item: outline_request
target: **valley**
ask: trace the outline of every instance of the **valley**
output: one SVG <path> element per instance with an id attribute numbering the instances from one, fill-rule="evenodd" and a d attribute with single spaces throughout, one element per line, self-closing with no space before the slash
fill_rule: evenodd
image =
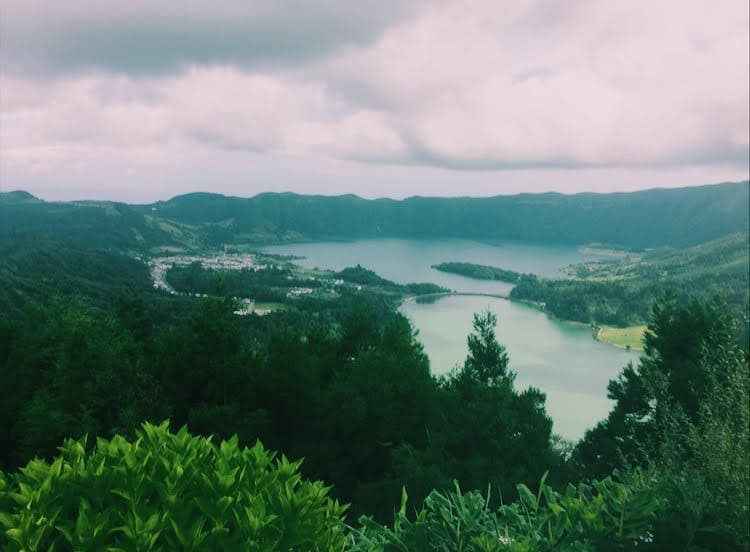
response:
<path id="1" fill-rule="evenodd" d="M 321 242 L 266 247 L 265 252 L 302 257 L 295 261 L 306 267 L 342 267 L 360 263 L 398 282 L 421 280 L 432 281 L 458 294 L 438 295 L 427 301 L 408 299 L 399 308 L 412 322 L 429 357 L 432 374 L 446 374 L 462 362 L 467 352 L 466 336 L 470 330 L 473 314 L 488 309 L 498 315 L 497 337 L 508 350 L 520 387 L 534 386 L 547 395 L 547 408 L 554 421 L 554 430 L 568 439 L 576 440 L 612 406 L 606 397 L 606 383 L 629 362 L 637 362 L 637 355 L 593 340 L 591 327 L 551 319 L 536 308 L 481 294 L 509 296 L 514 286 L 506 282 L 474 279 L 464 276 L 435 270 L 433 266 L 437 261 L 457 252 L 472 261 L 509 267 L 519 272 L 537 271 L 548 276 L 561 275 L 564 268 L 576 263 L 599 261 L 604 257 L 581 253 L 577 247 L 509 242 L 488 244 L 463 240 L 406 240 L 389 239 L 346 242 Z"/>
<path id="2" fill-rule="evenodd" d="M 750 115 L 748 2 L 384 1 L 53 2 L 0 0 L 0 551 L 227 552 L 750 552 Z"/>
<path id="3" fill-rule="evenodd" d="M 349 524 L 363 514 L 386 521 L 403 486 L 416 501 L 435 496 L 477 500 L 475 491 L 447 495 L 454 480 L 464 489 L 490 488 L 500 491 L 479 501 L 493 509 L 503 508 L 498 496 L 511 497 L 513 509 L 541 483 L 548 497 L 576 481 L 585 504 L 598 504 L 584 485 L 618 485 L 621 510 L 658 508 L 651 488 L 667 496 L 681 469 L 704 471 L 704 464 L 647 464 L 641 454 L 660 455 L 663 448 L 649 439 L 657 432 L 670 447 L 683 447 L 685 431 L 691 435 L 690 446 L 704 447 L 704 438 L 721 439 L 721 450 L 736 451 L 743 430 L 747 391 L 741 376 L 746 367 L 748 274 L 747 211 L 731 200 L 748 192 L 746 183 L 697 190 L 573 198 L 541 197 L 478 201 L 448 200 L 422 205 L 433 219 L 465 213 L 437 237 L 411 218 L 416 199 L 397 203 L 280 194 L 248 199 L 190 195 L 148 206 L 103 202 L 49 203 L 19 192 L 0 196 L 0 388 L 9 390 L 0 406 L 0 467 L 13 471 L 33 457 L 53 458 L 64 438 L 84 434 L 113 439 L 156 438 L 188 443 L 185 431 L 226 440 L 209 454 L 227 454 L 235 446 L 261 442 L 294 458 L 306 458 L 300 475 L 332 483 L 331 496 L 350 505 Z M 692 205 L 697 195 L 709 208 L 698 231 L 685 218 L 667 232 L 637 233 L 612 241 L 614 226 L 587 225 L 587 232 L 560 234 L 567 216 L 546 221 L 545 231 L 506 221 L 485 236 L 474 235 L 470 224 L 486 206 L 528 202 L 537 208 L 554 199 L 553 214 L 606 202 L 642 205 L 627 217 L 643 220 L 666 201 Z M 687 429 L 676 437 L 658 422 L 668 407 L 696 416 L 698 400 L 708 403 L 721 416 L 681 422 Z M 334 207 L 343 204 L 360 209 L 359 219 Z M 710 446 L 699 453 L 724 466 Z M 622 469 L 633 479 L 612 481 Z"/>
<path id="4" fill-rule="evenodd" d="M 286 309 L 328 309 L 344 296 L 380 295 L 410 318 L 430 359 L 432 374 L 445 374 L 464 359 L 472 313 L 488 308 L 502 313 L 498 333 L 519 370 L 519 383 L 544 390 L 558 432 L 571 439 L 577 439 L 609 409 L 605 383 L 630 361 L 635 363 L 652 303 L 665 293 L 707 298 L 718 293 L 739 309 L 747 304 L 748 236 L 741 233 L 687 248 L 667 246 L 640 252 L 603 247 L 600 234 L 588 237 L 593 246 L 494 238 L 482 241 L 462 238 L 398 237 L 315 241 L 314 236 L 335 231 L 337 221 L 325 232 L 311 231 L 293 210 L 301 199 L 291 195 L 267 195 L 249 200 L 211 195 L 192 195 L 145 207 L 103 203 L 47 204 L 27 195 L 5 194 L 0 205 L 9 215 L 3 222 L 14 232 L 25 232 L 24 225 L 35 219 L 39 228 L 53 231 L 67 220 L 96 228 L 99 239 L 108 236 L 109 249 L 147 262 L 155 289 L 196 298 L 229 293 L 240 303 L 237 313 L 265 314 Z M 279 234 L 247 234 L 248 206 L 255 202 L 268 208 L 260 218 L 267 229 L 278 228 L 278 208 L 287 213 L 284 239 L 303 240 L 292 244 L 264 245 L 263 240 L 279 240 Z M 359 205 L 358 209 L 372 204 L 353 198 L 313 198 L 307 200 L 310 206 Z M 718 186 L 709 190 L 720 195 L 746 193 L 748 186 Z M 565 399 L 567 390 L 575 390 L 579 412 L 571 417 Z M 66 234 L 79 248 L 92 246 L 90 234 Z M 659 201 L 662 194 L 644 192 L 636 195 L 642 201 Z M 560 201 L 586 203 L 603 197 L 559 198 Z M 536 343 L 560 343 L 545 356 Z M 572 374 L 568 379 L 554 380 L 552 373 Z M 531 314 L 538 307 L 553 318 Z M 121 223 L 137 225 L 118 230 Z M 545 204 L 550 198 L 532 198 Z M 675 199 L 686 194 L 675 190 Z"/>

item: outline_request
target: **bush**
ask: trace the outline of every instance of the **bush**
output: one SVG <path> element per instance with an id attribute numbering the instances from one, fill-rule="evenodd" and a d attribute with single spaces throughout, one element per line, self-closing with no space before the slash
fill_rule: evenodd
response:
<path id="1" fill-rule="evenodd" d="M 9 541 L 8 550 L 94 549 L 123 550 L 220 550 L 237 549 L 278 550 L 341 550 L 345 541 L 342 517 L 346 507 L 331 499 L 324 483 L 304 481 L 298 472 L 300 463 L 277 458 L 258 442 L 251 448 L 239 448 L 236 436 L 217 445 L 210 439 L 192 436 L 184 428 L 172 434 L 166 422 L 158 426 L 144 424 L 132 443 L 117 435 L 111 441 L 100 439 L 93 451 L 85 452 L 86 439 L 65 441 L 60 454 L 49 464 L 36 458 L 14 475 L 0 474 L 0 522 Z"/>
<path id="2" fill-rule="evenodd" d="M 648 544 L 652 537 L 651 528 L 658 503 L 654 493 L 648 489 L 652 480 L 639 472 L 633 472 L 622 483 L 609 478 L 576 487 L 569 485 L 564 493 L 558 493 L 542 481 L 535 496 L 523 483 L 517 486 L 519 500 L 494 512 L 489 506 L 489 499 L 474 491 L 462 494 L 458 487 L 448 494 L 434 491 L 425 499 L 424 505 L 412 522 L 406 515 L 406 492 L 402 494 L 401 508 L 395 515 L 392 529 L 377 523 L 367 516 L 360 519 L 361 527 L 350 535 L 351 549 L 357 551 L 397 551 L 430 550 L 480 552 L 545 552 L 560 551 L 565 552 L 630 550 Z"/>

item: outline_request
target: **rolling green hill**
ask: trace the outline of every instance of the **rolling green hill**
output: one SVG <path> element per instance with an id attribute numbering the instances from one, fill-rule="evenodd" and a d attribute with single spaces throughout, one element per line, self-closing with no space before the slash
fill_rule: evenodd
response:
<path id="1" fill-rule="evenodd" d="M 746 231 L 748 224 L 749 184 L 744 182 L 675 189 L 658 189 L 629 193 L 564 195 L 555 193 L 514 195 L 485 198 L 436 198 L 414 197 L 399 201 L 387 199 L 367 200 L 351 195 L 331 197 L 289 194 L 263 194 L 250 198 L 227 197 L 215 194 L 189 194 L 142 207 L 141 211 L 162 219 L 209 229 L 218 240 L 251 239 L 266 241 L 286 241 L 304 239 L 398 237 L 423 238 L 450 237 L 488 240 L 504 239 L 583 244 L 593 242 L 635 249 L 653 248 L 667 245 L 677 247 L 694 245 L 732 233 Z"/>
<path id="2" fill-rule="evenodd" d="M 111 202 L 44 202 L 25 192 L 0 193 L 0 237 L 20 239 L 25 235 L 46 236 L 82 247 L 121 251 L 142 251 L 153 245 L 169 245 L 174 243 L 172 236 L 138 210 L 126 204 Z"/>
<path id="3" fill-rule="evenodd" d="M 154 247 L 215 248 L 228 243 L 256 244 L 321 239 L 342 239 L 392 237 L 415 238 L 461 238 L 487 240 L 523 240 L 540 242 L 585 244 L 593 242 L 636 250 L 667 246 L 678 247 L 692 246 L 733 233 L 746 231 L 748 227 L 749 182 L 674 189 L 658 189 L 629 193 L 565 195 L 554 193 L 474 198 L 436 198 L 414 197 L 403 200 L 380 199 L 366 200 L 353 195 L 331 197 L 268 193 L 249 198 L 228 197 L 216 194 L 194 193 L 147 205 L 129 205 L 111 202 L 43 202 L 24 192 L 0 193 L 0 236 L 28 231 L 43 232 L 87 246 L 144 251 Z"/>
<path id="4" fill-rule="evenodd" d="M 9 237 L 0 235 L 0 311 L 11 313 L 18 311 L 31 300 L 46 301 L 56 295 L 68 296 L 73 295 L 84 297 L 93 304 L 109 307 L 114 296 L 126 289 L 137 289 L 141 292 L 149 292 L 152 286 L 146 265 L 132 257 L 119 253 L 81 247 L 45 236 L 25 234 Z"/>
<path id="5" fill-rule="evenodd" d="M 544 304 L 546 310 L 559 318 L 589 323 L 623 326 L 643 324 L 648 321 L 653 303 L 667 292 L 683 302 L 693 299 L 706 300 L 718 296 L 741 312 L 747 310 L 750 299 L 750 246 L 747 232 L 741 232 L 689 248 L 679 249 L 666 248 L 652 251 L 642 256 L 632 256 L 617 261 L 584 264 L 573 267 L 569 278 L 547 279 L 525 274 L 511 292 L 510 298 Z"/>

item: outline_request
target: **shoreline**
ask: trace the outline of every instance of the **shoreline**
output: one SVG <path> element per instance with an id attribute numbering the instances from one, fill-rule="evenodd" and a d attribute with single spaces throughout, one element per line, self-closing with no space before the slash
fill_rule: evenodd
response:
<path id="1" fill-rule="evenodd" d="M 443 297 L 450 296 L 470 296 L 489 297 L 507 300 L 514 303 L 526 305 L 544 314 L 551 320 L 574 326 L 591 328 L 591 335 L 593 340 L 621 350 L 637 352 L 638 353 L 643 352 L 642 344 L 638 345 L 623 345 L 610 340 L 602 335 L 602 330 L 606 328 L 610 328 L 624 331 L 642 326 L 636 326 L 625 328 L 617 328 L 606 326 L 600 326 L 578 321 L 559 318 L 545 310 L 542 304 L 530 301 L 513 299 L 508 295 L 477 292 L 470 292 L 451 291 L 447 292 L 404 296 L 397 304 L 397 309 L 400 309 L 404 303 L 411 302 L 419 303 L 419 299 L 427 298 L 428 299 L 433 298 L 437 300 Z"/>

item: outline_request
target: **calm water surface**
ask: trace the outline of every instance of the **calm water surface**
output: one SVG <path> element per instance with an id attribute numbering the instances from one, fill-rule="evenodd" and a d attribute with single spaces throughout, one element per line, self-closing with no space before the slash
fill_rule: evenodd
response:
<path id="1" fill-rule="evenodd" d="M 489 308 L 498 316 L 497 338 L 509 351 L 511 369 L 517 373 L 516 388 L 536 386 L 547 394 L 547 409 L 554 421 L 554 431 L 569 439 L 579 439 L 586 429 L 605 417 L 611 408 L 611 402 L 606 397 L 606 384 L 630 361 L 637 362 L 637 355 L 594 341 L 589 327 L 553 320 L 536 309 L 502 299 L 467 295 L 444 297 L 432 303 L 405 302 L 400 310 L 413 322 L 430 360 L 433 373 L 441 375 L 463 361 L 467 353 L 466 336 L 470 333 L 473 314 Z M 319 242 L 268 247 L 268 252 L 305 256 L 298 263 L 304 266 L 335 269 L 360 264 L 397 283 L 433 282 L 453 290 L 464 292 L 508 294 L 512 286 L 501 282 L 480 281 L 432 270 L 431 265 L 446 261 L 463 261 L 496 266 L 520 272 L 529 272 L 552 277 L 564 266 L 598 258 L 580 253 L 576 247 L 517 243 L 487 244 L 463 240 L 417 240 L 383 239 L 348 242 Z"/>

